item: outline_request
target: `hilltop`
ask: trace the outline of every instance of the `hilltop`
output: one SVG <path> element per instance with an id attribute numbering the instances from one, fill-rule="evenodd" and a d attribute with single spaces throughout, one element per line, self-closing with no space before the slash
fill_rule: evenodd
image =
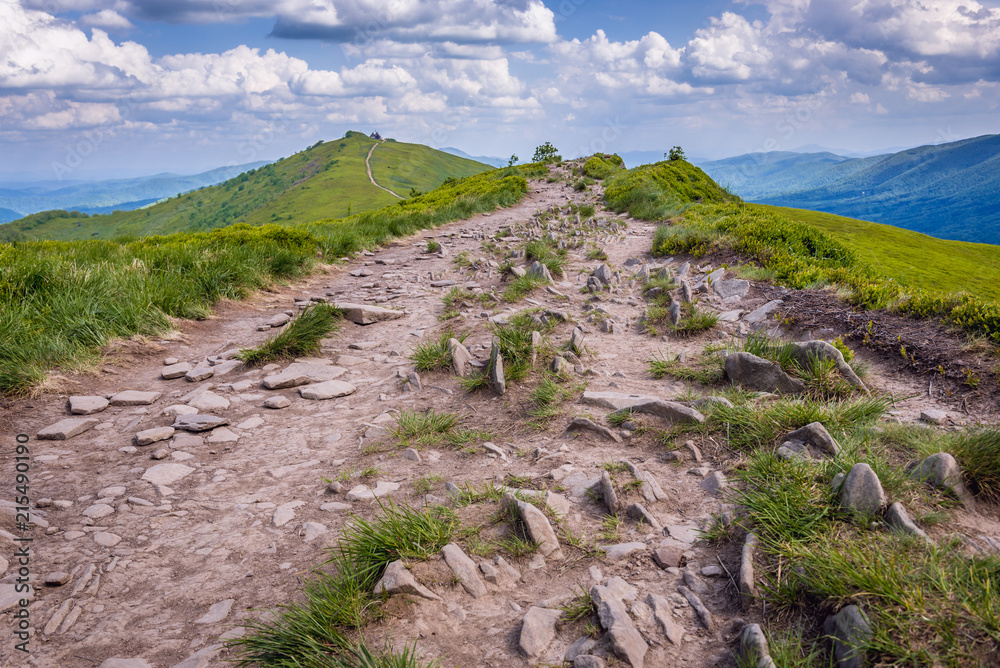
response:
<path id="1" fill-rule="evenodd" d="M 751 154 L 700 164 L 712 177 L 749 201 L 780 206 L 815 210 L 896 226 L 941 238 L 981 243 L 1000 244 L 1000 211 L 997 194 L 1000 190 L 1000 135 L 987 135 L 945 144 L 922 146 L 887 155 L 850 159 L 828 153 L 797 154 L 789 153 Z"/>
<path id="2" fill-rule="evenodd" d="M 50 211 L 34 214 L 0 227 L 0 239 L 48 239 L 63 240 L 108 239 L 123 235 L 137 236 L 211 230 L 238 223 L 257 225 L 268 223 L 307 223 L 381 208 L 421 192 L 430 191 L 449 178 L 458 178 L 489 170 L 489 166 L 419 145 L 390 141 L 379 142 L 358 132 L 349 132 L 344 138 L 316 144 L 292 156 L 245 172 L 220 184 L 175 197 L 144 209 L 93 216 L 81 216 L 74 212 Z M 371 162 L 372 176 L 384 189 L 373 184 L 367 175 L 366 158 L 375 146 Z"/>

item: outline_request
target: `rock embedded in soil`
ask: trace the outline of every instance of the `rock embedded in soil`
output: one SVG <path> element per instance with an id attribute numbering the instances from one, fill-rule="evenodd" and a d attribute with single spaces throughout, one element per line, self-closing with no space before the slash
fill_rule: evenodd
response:
<path id="1" fill-rule="evenodd" d="M 283 396 L 273 396 L 275 397 L 270 397 L 263 403 L 264 407 L 271 409 L 280 409 L 288 407 L 292 403 L 289 399 Z"/>
<path id="2" fill-rule="evenodd" d="M 783 437 L 787 441 L 796 441 L 816 447 L 824 453 L 832 457 L 836 457 L 840 451 L 840 446 L 836 441 L 829 433 L 822 423 L 818 422 L 813 422 L 797 430 L 790 432 Z"/>
<path id="3" fill-rule="evenodd" d="M 647 644 L 635 627 L 625 607 L 624 600 L 634 600 L 638 591 L 619 578 L 611 577 L 605 585 L 594 585 L 590 591 L 602 626 L 607 632 L 607 637 L 615 653 L 622 659 L 635 668 L 641 668 L 648 648 Z"/>
<path id="4" fill-rule="evenodd" d="M 149 392 L 130 390 L 126 390 L 113 395 L 110 400 L 111 406 L 133 406 L 150 405 L 160 398 L 161 392 Z"/>
<path id="5" fill-rule="evenodd" d="M 556 633 L 556 624 L 562 613 L 559 609 L 551 609 L 534 606 L 529 608 L 523 619 L 519 639 L 519 645 L 524 654 L 530 658 L 539 657 L 549 646 L 555 637 Z"/>
<path id="6" fill-rule="evenodd" d="M 456 375 L 463 378 L 468 376 L 473 357 L 469 351 L 458 339 L 453 338 L 448 340 L 448 346 L 452 361 L 452 367 Z"/>
<path id="7" fill-rule="evenodd" d="M 597 656 L 583 654 L 576 657 L 573 661 L 573 668 L 606 668 L 607 666 L 604 660 Z"/>
<path id="8" fill-rule="evenodd" d="M 506 385 L 504 372 L 502 355 L 498 345 L 494 340 L 491 347 L 491 352 L 488 375 L 488 381 L 490 386 L 494 393 L 501 396 L 505 394 L 506 390 Z"/>
<path id="9" fill-rule="evenodd" d="M 344 316 L 349 321 L 359 325 L 366 325 L 401 318 L 407 314 L 403 311 L 398 311 L 382 307 L 344 302 L 338 302 L 335 307 L 345 311 Z"/>
<path id="10" fill-rule="evenodd" d="M 546 557 L 559 560 L 564 558 L 558 539 L 550 523 L 543 513 L 532 504 L 519 500 L 509 493 L 504 496 L 504 504 L 516 511 L 524 524 L 531 540 L 539 546 L 539 553 Z"/>
<path id="11" fill-rule="evenodd" d="M 530 265 L 526 272 L 527 276 L 537 279 L 547 284 L 553 284 L 554 282 L 547 266 L 536 260 L 534 263 Z"/>
<path id="12" fill-rule="evenodd" d="M 715 471 L 704 479 L 699 485 L 703 489 L 710 494 L 717 497 L 721 495 L 728 485 L 728 482 L 724 474 L 720 471 Z"/>
<path id="13" fill-rule="evenodd" d="M 683 556 L 683 551 L 679 548 L 675 546 L 659 546 L 653 552 L 653 560 L 661 569 L 674 568 L 681 566 Z"/>
<path id="14" fill-rule="evenodd" d="M 302 386 L 298 388 L 298 392 L 304 399 L 317 400 L 325 400 L 347 396 L 353 394 L 358 389 L 352 384 L 347 382 L 336 380 L 331 380 L 320 383 Z"/>
<path id="15" fill-rule="evenodd" d="M 714 633 L 716 626 L 714 617 L 695 592 L 684 586 L 679 586 L 678 590 L 687 600 L 696 613 L 700 622 L 709 632 Z"/>
<path id="16" fill-rule="evenodd" d="M 632 503 L 626 510 L 626 515 L 640 523 L 645 523 L 651 527 L 657 532 L 662 532 L 663 528 L 659 521 L 643 506 L 637 503 Z"/>
<path id="17" fill-rule="evenodd" d="M 800 381 L 789 376 L 777 364 L 747 352 L 734 352 L 725 357 L 725 371 L 727 379 L 732 383 L 750 389 L 766 392 L 774 392 L 782 394 L 799 394 L 805 390 L 805 385 Z"/>
<path id="18" fill-rule="evenodd" d="M 175 433 L 175 428 L 168 426 L 164 427 L 158 427 L 144 430 L 135 434 L 135 444 L 138 446 L 146 446 L 158 442 L 170 439 Z"/>
<path id="19" fill-rule="evenodd" d="M 873 634 L 870 623 L 861 609 L 855 605 L 849 605 L 840 610 L 837 614 L 827 618 L 824 624 L 824 633 L 833 638 L 833 654 L 838 668 L 863 668 L 866 664 L 863 646 L 870 640 Z"/>
<path id="20" fill-rule="evenodd" d="M 192 382 L 200 382 L 214 376 L 215 372 L 214 368 L 207 366 L 200 366 L 189 370 L 184 375 L 185 380 Z"/>
<path id="21" fill-rule="evenodd" d="M 196 409 L 201 413 L 209 413 L 228 410 L 231 404 L 229 400 L 209 390 L 200 393 L 189 401 L 187 405 Z"/>
<path id="22" fill-rule="evenodd" d="M 264 388 L 271 390 L 283 389 L 318 383 L 335 379 L 347 372 L 346 368 L 325 364 L 306 362 L 294 362 L 278 373 L 265 377 L 263 381 Z"/>
<path id="23" fill-rule="evenodd" d="M 729 279 L 727 280 L 720 280 L 713 283 L 713 287 L 718 295 L 724 299 L 736 298 L 738 299 L 744 297 L 749 292 L 750 286 L 749 280 L 741 279 Z"/>
<path id="24" fill-rule="evenodd" d="M 97 668 L 153 668 L 152 664 L 142 658 L 137 657 L 133 658 L 119 658 L 115 657 L 107 659 L 100 664 Z"/>
<path id="25" fill-rule="evenodd" d="M 228 616 L 234 602 L 234 599 L 229 598 L 218 602 L 212 605 L 204 615 L 193 622 L 196 624 L 213 624 L 221 622 Z"/>
<path id="26" fill-rule="evenodd" d="M 855 388 L 867 394 L 869 390 L 845 360 L 841 351 L 828 342 L 820 340 L 813 340 L 802 342 L 793 342 L 789 349 L 794 355 L 799 367 L 806 368 L 816 360 L 830 360 L 834 362 L 839 373 Z"/>
<path id="27" fill-rule="evenodd" d="M 475 564 L 457 544 L 451 543 L 442 548 L 442 554 L 446 562 L 467 592 L 475 598 L 479 598 L 487 593 L 486 587 L 480 578 Z"/>
<path id="28" fill-rule="evenodd" d="M 755 580 L 755 568 L 754 561 L 759 541 L 755 534 L 747 532 L 741 554 L 741 563 L 739 572 L 738 583 L 741 599 L 741 604 L 744 611 L 751 609 L 757 595 Z"/>
<path id="29" fill-rule="evenodd" d="M 605 558 L 610 562 L 617 562 L 637 552 L 644 551 L 649 547 L 645 543 L 637 542 L 631 542 L 618 544 L 598 546 L 598 549 L 605 553 Z"/>
<path id="30" fill-rule="evenodd" d="M 109 402 L 106 398 L 99 396 L 74 396 L 69 399 L 70 413 L 74 415 L 89 415 L 103 411 L 109 406 Z"/>
<path id="31" fill-rule="evenodd" d="M 887 523 L 896 532 L 917 536 L 930 541 L 926 533 L 917 526 L 909 516 L 902 503 L 897 502 L 890 505 L 886 512 L 885 519 Z"/>
<path id="32" fill-rule="evenodd" d="M 740 665 L 756 668 L 775 668 L 775 664 L 769 654 L 768 644 L 764 633 L 759 624 L 749 624 L 744 626 L 740 636 L 740 644 L 738 650 L 738 656 Z"/>
<path id="33" fill-rule="evenodd" d="M 865 463 L 855 463 L 843 481 L 840 493 L 841 504 L 846 508 L 868 514 L 876 514 L 885 505 L 886 497 L 877 474 Z"/>
<path id="34" fill-rule="evenodd" d="M 382 577 L 375 586 L 374 593 L 379 594 L 385 593 L 390 596 L 397 595 L 411 595 L 430 600 L 441 601 L 441 597 L 417 582 L 414 577 L 401 561 L 397 560 L 387 566 Z"/>
<path id="35" fill-rule="evenodd" d="M 101 421 L 97 418 L 91 418 L 66 418 L 37 432 L 36 438 L 40 440 L 67 440 L 92 429 Z"/>
<path id="36" fill-rule="evenodd" d="M 920 415 L 920 421 L 930 424 L 937 425 L 941 425 L 947 423 L 949 419 L 948 413 L 945 411 L 937 409 L 927 409 L 929 410 L 922 411 Z"/>
<path id="37" fill-rule="evenodd" d="M 743 317 L 744 321 L 752 325 L 760 325 L 768 318 L 772 312 L 784 303 L 782 300 L 772 300 Z"/>
<path id="38" fill-rule="evenodd" d="M 678 647 L 682 645 L 684 633 L 684 629 L 681 625 L 674 621 L 669 601 L 665 598 L 656 594 L 651 593 L 647 595 L 646 604 L 653 610 L 654 618 L 659 625 L 662 631 L 670 643 Z"/>
<path id="39" fill-rule="evenodd" d="M 616 515 L 618 511 L 618 502 L 617 495 L 614 488 L 614 484 L 609 472 L 605 470 L 606 471 L 602 471 L 600 482 L 600 491 L 601 497 L 607 510 L 610 515 Z"/>
<path id="40" fill-rule="evenodd" d="M 630 407 L 634 412 L 648 414 L 663 418 L 673 423 L 682 424 L 702 424 L 705 419 L 704 415 L 695 409 L 676 402 L 655 399 L 635 403 Z"/>
<path id="41" fill-rule="evenodd" d="M 961 469 L 956 459 L 951 454 L 944 452 L 938 452 L 926 458 L 913 471 L 911 475 L 916 479 L 924 481 L 935 487 L 949 491 L 967 505 L 972 504 L 972 498 L 965 487 Z"/>
<path id="42" fill-rule="evenodd" d="M 398 483 L 382 481 L 378 481 L 373 489 L 365 484 L 359 484 L 346 493 L 346 499 L 351 502 L 363 500 L 371 500 L 385 496 L 392 492 L 397 491 L 400 487 Z"/>
<path id="43" fill-rule="evenodd" d="M 597 424 L 588 418 L 580 417 L 575 417 L 566 429 L 566 433 L 574 433 L 582 431 L 590 432 L 598 435 L 608 440 L 620 443 L 622 439 L 619 434 L 607 428 Z"/>
<path id="44" fill-rule="evenodd" d="M 178 415 L 175 419 L 173 426 L 176 429 L 192 432 L 202 432 L 211 430 L 230 423 L 229 419 L 220 416 L 200 414 L 191 414 L 187 415 Z"/>
<path id="45" fill-rule="evenodd" d="M 157 486 L 168 486 L 179 481 L 194 472 L 194 468 L 178 463 L 161 463 L 153 466 L 146 470 L 140 478 Z"/>

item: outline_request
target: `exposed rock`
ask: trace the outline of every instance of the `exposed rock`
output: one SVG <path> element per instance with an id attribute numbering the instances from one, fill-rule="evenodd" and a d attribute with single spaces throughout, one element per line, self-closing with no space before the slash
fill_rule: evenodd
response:
<path id="1" fill-rule="evenodd" d="M 774 662 L 770 657 L 766 637 L 759 624 L 749 624 L 744 626 L 740 636 L 740 643 L 738 654 L 741 665 L 756 668 L 775 668 Z"/>
<path id="2" fill-rule="evenodd" d="M 403 454 L 403 458 L 416 463 L 420 463 L 422 459 L 418 451 L 412 448 L 407 448 Z"/>
<path id="3" fill-rule="evenodd" d="M 786 441 L 777 449 L 776 454 L 779 458 L 786 460 L 796 460 L 809 461 L 813 459 L 805 444 L 799 441 Z"/>
<path id="4" fill-rule="evenodd" d="M 592 638 L 584 636 L 573 642 L 565 652 L 564 657 L 564 662 L 573 662 L 579 656 L 587 654 L 597 646 L 596 641 Z"/>
<path id="5" fill-rule="evenodd" d="M 611 577 L 605 585 L 594 585 L 591 589 L 591 597 L 596 607 L 601 624 L 607 631 L 613 649 L 618 656 L 636 668 L 641 668 L 648 646 L 633 624 L 624 604 L 624 600 L 634 600 L 638 591 L 619 578 Z"/>
<path id="6" fill-rule="evenodd" d="M 283 326 L 289 322 L 291 318 L 288 314 L 284 313 L 280 313 L 275 315 L 271 318 L 265 323 L 268 327 L 273 328 L 278 328 Z"/>
<path id="7" fill-rule="evenodd" d="M 808 445 L 812 445 L 831 457 L 836 457 L 840 451 L 840 447 L 836 441 L 829 433 L 822 423 L 818 422 L 813 422 L 787 434 L 784 438 L 788 441 L 798 441 Z"/>
<path id="8" fill-rule="evenodd" d="M 663 528 L 659 521 L 643 506 L 637 503 L 632 503 L 626 510 L 626 515 L 640 523 L 646 523 L 657 532 L 662 532 Z"/>
<path id="9" fill-rule="evenodd" d="M 618 504 L 617 495 L 614 488 L 614 484 L 610 476 L 609 471 L 602 471 L 600 483 L 600 492 L 605 505 L 610 515 L 616 515 L 618 511 Z"/>
<path id="10" fill-rule="evenodd" d="M 577 355 L 583 355 L 585 352 L 585 347 L 584 343 L 585 337 L 583 332 L 579 327 L 575 327 L 572 332 L 569 344 L 569 349 Z"/>
<path id="11" fill-rule="evenodd" d="M 194 623 L 199 624 L 214 624 L 222 621 L 228 616 L 234 602 L 234 599 L 229 598 L 218 602 L 212 605 L 206 613 L 201 617 L 195 620 Z"/>
<path id="12" fill-rule="evenodd" d="M 922 411 L 920 415 L 920 421 L 930 424 L 939 425 L 947 423 L 949 419 L 948 413 L 945 411 L 937 409 L 927 409 L 929 410 Z"/>
<path id="13" fill-rule="evenodd" d="M 682 645 L 684 630 L 682 626 L 673 620 L 673 616 L 670 605 L 667 599 L 661 596 L 651 593 L 647 595 L 646 602 L 653 611 L 654 617 L 657 622 L 670 643 L 678 647 Z"/>
<path id="14" fill-rule="evenodd" d="M 621 437 L 615 432 L 607 428 L 597 424 L 587 418 L 579 417 L 575 417 L 566 429 L 566 433 L 573 433 L 583 431 L 592 432 L 606 439 L 619 443 L 621 442 Z"/>
<path id="15" fill-rule="evenodd" d="M 353 394 L 358 389 L 352 384 L 347 382 L 336 380 L 330 380 L 324 382 L 302 386 L 298 390 L 299 394 L 305 399 L 316 400 L 324 400 L 346 396 Z"/>
<path id="16" fill-rule="evenodd" d="M 546 265 L 545 265 L 539 261 L 535 261 L 527 268 L 526 275 L 533 278 L 538 279 L 548 284 L 553 284 L 553 280 L 550 272 Z"/>
<path id="17" fill-rule="evenodd" d="M 824 633 L 834 638 L 833 643 L 833 652 L 838 668 L 865 668 L 865 656 L 864 645 L 869 641 L 873 634 L 869 621 L 857 605 L 849 605 L 840 610 L 837 614 L 827 618 L 824 624 Z"/>
<path id="18" fill-rule="evenodd" d="M 611 562 L 616 562 L 636 552 L 646 550 L 648 546 L 644 543 L 638 542 L 620 543 L 619 544 L 598 546 L 598 549 L 604 552 L 607 560 Z"/>
<path id="19" fill-rule="evenodd" d="M 529 608 L 522 621 L 519 643 L 521 650 L 529 657 L 534 658 L 540 656 L 550 645 L 556 634 L 556 624 L 561 615 L 561 610 L 533 606 Z"/>
<path id="20" fill-rule="evenodd" d="M 153 668 L 149 662 L 142 658 L 137 657 L 133 658 L 122 658 L 115 657 L 104 660 L 97 668 Z"/>
<path id="21" fill-rule="evenodd" d="M 558 539 L 550 523 L 543 513 L 533 505 L 518 499 L 509 493 L 504 496 L 504 503 L 517 512 L 526 528 L 529 536 L 539 547 L 539 553 L 546 557 L 560 560 L 564 558 Z"/>
<path id="22" fill-rule="evenodd" d="M 814 340 L 805 342 L 791 343 L 790 350 L 794 353 L 796 361 L 802 368 L 806 368 L 813 359 L 831 360 L 835 363 L 839 373 L 854 387 L 867 394 L 869 390 L 845 360 L 841 351 L 828 342 L 820 340 Z"/>
<path id="23" fill-rule="evenodd" d="M 381 578 L 374 588 L 374 594 L 385 593 L 390 596 L 403 594 L 416 596 L 430 600 L 441 600 L 439 596 L 420 584 L 416 580 L 400 559 L 387 566 Z"/>
<path id="24" fill-rule="evenodd" d="M 585 390 L 580 401 L 584 405 L 591 405 L 615 411 L 629 409 L 638 404 L 651 401 L 659 401 L 658 397 L 646 395 L 640 395 L 628 394 L 617 392 L 600 392 Z"/>
<path id="25" fill-rule="evenodd" d="M 158 486 L 168 486 L 180 480 L 194 472 L 194 468 L 178 463 L 161 463 L 153 466 L 146 470 L 140 478 Z"/>
<path id="26" fill-rule="evenodd" d="M 711 410 L 717 407 L 733 408 L 733 403 L 724 397 L 710 396 L 703 397 L 691 403 L 692 407 L 698 410 Z"/>
<path id="27" fill-rule="evenodd" d="M 742 606 L 743 610 L 750 610 L 757 595 L 755 580 L 755 572 L 754 559 L 759 541 L 755 534 L 747 532 L 742 550 L 741 561 L 738 580 Z"/>
<path id="28" fill-rule="evenodd" d="M 207 366 L 200 366 L 191 369 L 184 374 L 185 380 L 192 382 L 199 382 L 215 376 L 215 372 L 214 368 Z"/>
<path id="29" fill-rule="evenodd" d="M 73 437 L 88 431 L 101 422 L 98 418 L 66 418 L 37 432 L 36 438 L 40 440 L 67 440 Z"/>
<path id="30" fill-rule="evenodd" d="M 730 382 L 751 389 L 767 392 L 775 392 L 783 394 L 795 394 L 803 392 L 806 386 L 801 381 L 792 378 L 787 374 L 776 364 L 747 352 L 736 352 L 725 356 L 725 368 L 726 376 Z"/>
<path id="31" fill-rule="evenodd" d="M 460 377 L 465 377 L 469 374 L 470 368 L 470 364 L 474 358 L 468 350 L 458 339 L 453 338 L 448 340 L 448 346 L 454 372 Z"/>
<path id="32" fill-rule="evenodd" d="M 553 358 L 552 367 L 552 371 L 554 374 L 559 376 L 567 374 L 571 371 L 571 367 L 563 357 L 557 355 Z"/>
<path id="33" fill-rule="evenodd" d="M 750 286 L 749 281 L 742 279 L 729 279 L 716 281 L 712 285 L 718 295 L 724 299 L 736 298 L 738 299 L 743 297 L 749 292 Z"/>
<path id="34" fill-rule="evenodd" d="M 855 463 L 846 476 L 841 487 L 840 496 L 841 504 L 846 508 L 860 512 L 870 514 L 878 513 L 887 500 L 878 476 L 867 463 Z"/>
<path id="35" fill-rule="evenodd" d="M 130 390 L 120 392 L 112 396 L 109 403 L 113 406 L 129 406 L 150 405 L 156 401 L 162 394 L 158 392 L 147 392 Z"/>
<path id="36" fill-rule="evenodd" d="M 378 481 L 374 489 L 364 484 L 359 484 L 346 493 L 346 499 L 349 501 L 371 500 L 376 498 L 380 498 L 399 489 L 399 484 L 392 482 Z"/>
<path id="37" fill-rule="evenodd" d="M 265 377 L 263 383 L 264 387 L 269 390 L 282 389 L 323 382 L 333 380 L 346 373 L 346 368 L 325 364 L 294 362 L 279 373 Z"/>
<path id="38" fill-rule="evenodd" d="M 291 403 L 289 399 L 283 396 L 273 396 L 264 401 L 264 407 L 272 409 L 280 409 L 288 407 Z"/>
<path id="39" fill-rule="evenodd" d="M 945 452 L 938 452 L 926 458 L 912 473 L 913 478 L 925 481 L 933 486 L 950 491 L 965 504 L 968 505 L 972 503 L 972 497 L 964 486 L 962 472 L 957 460 L 950 454 Z"/>
<path id="40" fill-rule="evenodd" d="M 721 471 L 715 471 L 699 483 L 700 487 L 705 490 L 710 494 L 717 497 L 724 491 L 728 484 L 726 477 Z"/>
<path id="41" fill-rule="evenodd" d="M 631 408 L 634 412 L 654 415 L 678 424 L 702 424 L 705 419 L 704 415 L 695 409 L 676 402 L 654 399 L 635 403 Z"/>
<path id="42" fill-rule="evenodd" d="M 710 632 L 714 633 L 715 627 L 714 617 L 696 594 L 688 588 L 684 586 L 679 586 L 678 590 L 687 600 L 696 613 L 703 626 Z"/>
<path id="43" fill-rule="evenodd" d="M 644 658 L 648 648 L 646 641 L 630 622 L 626 623 L 617 620 L 607 631 L 607 637 L 615 654 L 634 668 L 642 668 L 644 664 Z"/>
<path id="44" fill-rule="evenodd" d="M 192 407 L 201 413 L 209 413 L 226 410 L 230 408 L 230 401 L 224 397 L 209 391 L 204 391 L 189 401 L 187 405 Z"/>
<path id="45" fill-rule="evenodd" d="M 348 320 L 359 325 L 366 325 L 389 320 L 401 318 L 407 315 L 402 311 L 398 311 L 381 307 L 361 304 L 347 303 L 342 303 L 338 302 L 335 307 L 345 311 L 344 317 Z"/>
<path id="46" fill-rule="evenodd" d="M 506 386 L 502 355 L 498 344 L 493 340 L 491 348 L 491 353 L 488 372 L 488 381 L 492 390 L 497 394 L 501 396 L 505 394 L 506 390 Z"/>
<path id="47" fill-rule="evenodd" d="M 603 286 L 607 286 L 611 285 L 613 273 L 610 267 L 605 262 L 593 270 L 592 274 L 596 279 L 600 281 Z"/>
<path id="48" fill-rule="evenodd" d="M 653 560 L 660 568 L 664 569 L 678 567 L 682 564 L 683 552 L 679 547 L 673 546 L 660 546 L 655 549 L 653 553 Z"/>
<path id="49" fill-rule="evenodd" d="M 47 586 L 56 587 L 66 585 L 71 579 L 71 574 L 64 572 L 58 571 L 50 573 L 45 576 L 44 581 Z"/>
<path id="50" fill-rule="evenodd" d="M 681 311 L 681 307 L 680 303 L 676 301 L 672 301 L 669 306 L 668 313 L 671 324 L 675 326 L 680 324 L 682 314 Z"/>
<path id="51" fill-rule="evenodd" d="M 783 300 L 772 300 L 743 317 L 744 321 L 752 325 L 758 325 L 768 318 L 773 311 L 783 304 Z"/>
<path id="52" fill-rule="evenodd" d="M 272 516 L 272 524 L 277 527 L 283 526 L 295 518 L 295 509 L 303 505 L 306 502 L 299 500 L 282 503 L 276 507 Z"/>
<path id="53" fill-rule="evenodd" d="M 577 656 L 573 661 L 573 668 L 606 668 L 607 664 L 599 657 L 591 655 L 583 654 Z"/>
<path id="54" fill-rule="evenodd" d="M 467 592 L 475 598 L 479 598 L 487 593 L 486 587 L 480 578 L 475 564 L 457 544 L 451 543 L 442 548 L 442 553 L 446 562 Z"/>
<path id="55" fill-rule="evenodd" d="M 918 527 L 909 516 L 902 503 L 897 502 L 890 505 L 886 512 L 885 519 L 888 524 L 896 531 L 901 533 L 913 535 L 921 537 L 929 541 L 929 539 L 925 532 Z"/>
<path id="56" fill-rule="evenodd" d="M 192 432 L 202 432 L 217 428 L 217 427 L 229 424 L 229 419 L 220 416 L 200 414 L 190 414 L 186 415 L 179 415 L 175 418 L 175 422 L 172 426 L 176 429 Z"/>
<path id="57" fill-rule="evenodd" d="M 109 402 L 106 398 L 99 396 L 74 396 L 69 399 L 70 413 L 74 415 L 88 415 L 104 411 L 108 407 Z"/>

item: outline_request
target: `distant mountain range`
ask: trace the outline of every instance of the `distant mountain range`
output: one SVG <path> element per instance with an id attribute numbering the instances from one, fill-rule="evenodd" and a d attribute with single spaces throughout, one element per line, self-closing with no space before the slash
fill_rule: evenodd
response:
<path id="1" fill-rule="evenodd" d="M 506 159 L 493 156 L 474 156 L 454 147 L 446 147 L 439 149 L 440 151 L 485 164 L 495 167 L 506 167 L 510 159 Z"/>
<path id="2" fill-rule="evenodd" d="M 51 210 L 73 210 L 91 214 L 110 213 L 115 210 L 134 210 L 172 196 L 220 183 L 249 170 L 258 168 L 267 162 L 255 162 L 241 165 L 222 167 L 198 174 L 185 176 L 167 173 L 137 178 L 94 181 L 75 181 L 64 184 L 52 181 L 27 182 L 12 184 L 0 184 L 0 223 L 9 222 L 37 212 Z"/>
<path id="3" fill-rule="evenodd" d="M 1000 135 L 987 135 L 949 143 L 917 147 L 890 154 L 861 158 L 851 158 L 828 152 L 806 153 L 778 152 L 749 154 L 698 164 L 714 180 L 749 201 L 819 211 L 896 226 L 944 239 L 1000 244 Z"/>
<path id="4" fill-rule="evenodd" d="M 380 143 L 365 134 L 349 131 L 343 138 L 317 144 L 286 158 L 246 170 L 225 181 L 180 195 L 176 189 L 168 199 L 139 210 L 119 210 L 107 215 L 88 215 L 84 211 L 50 210 L 35 213 L 0 226 L 0 242 L 24 239 L 109 239 L 120 235 L 135 236 L 208 230 L 242 222 L 250 224 L 306 222 L 340 217 L 386 206 L 437 187 L 448 178 L 459 178 L 491 169 L 488 165 L 415 144 L 406 144 L 390 139 Z M 377 143 L 370 161 L 371 171 L 378 185 L 372 183 L 366 170 L 366 158 Z"/>

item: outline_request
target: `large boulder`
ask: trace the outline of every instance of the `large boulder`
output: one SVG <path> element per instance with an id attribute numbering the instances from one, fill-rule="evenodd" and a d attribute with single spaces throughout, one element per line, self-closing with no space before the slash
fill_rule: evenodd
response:
<path id="1" fill-rule="evenodd" d="M 791 377 L 782 370 L 779 365 L 747 352 L 734 352 L 725 357 L 725 370 L 726 376 L 731 383 L 750 389 L 766 392 L 774 392 L 784 394 L 797 394 L 805 391 L 805 385 L 800 381 Z"/>

